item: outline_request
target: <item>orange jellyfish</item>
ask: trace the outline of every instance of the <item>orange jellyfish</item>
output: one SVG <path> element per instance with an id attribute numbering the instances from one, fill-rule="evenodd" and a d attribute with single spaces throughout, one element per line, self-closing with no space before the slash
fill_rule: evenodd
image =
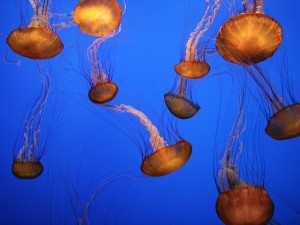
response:
<path id="1" fill-rule="evenodd" d="M 48 59 L 53 57 L 59 54 L 63 50 L 64 46 L 59 37 L 55 33 L 52 27 L 49 22 L 49 17 L 52 16 L 49 11 L 50 4 L 51 0 L 45 0 L 41 2 L 36 0 L 30 0 L 31 5 L 34 11 L 34 14 L 29 25 L 27 27 L 23 27 L 13 30 L 6 39 L 7 43 L 14 52 L 22 56 L 33 59 Z M 62 27 L 62 24 L 67 25 L 71 25 L 69 24 L 63 23 L 57 27 Z"/>
<path id="2" fill-rule="evenodd" d="M 192 145 L 182 138 L 172 145 L 168 145 L 166 141 L 161 137 L 157 128 L 147 117 L 144 113 L 130 106 L 122 104 L 118 106 L 116 105 L 103 105 L 106 107 L 112 108 L 117 111 L 121 112 L 125 112 L 130 114 L 134 116 L 139 120 L 141 124 L 145 126 L 148 132 L 150 137 L 150 141 L 151 149 L 147 149 L 142 152 L 143 159 L 140 168 L 143 173 L 149 176 L 162 176 L 173 172 L 177 170 L 183 166 L 188 160 L 192 152 Z M 173 136 L 169 134 L 168 137 Z"/>
<path id="3" fill-rule="evenodd" d="M 241 107 L 238 117 L 234 126 L 230 133 L 230 137 L 224 152 L 221 153 L 221 160 L 218 159 L 215 177 L 215 181 L 219 194 L 216 203 L 216 212 L 221 221 L 226 224 L 235 225 L 266 225 L 271 221 L 274 211 L 274 205 L 270 196 L 264 186 L 264 180 L 263 169 L 264 165 L 260 158 L 259 159 L 261 153 L 256 148 L 251 157 L 250 151 L 245 152 L 242 135 L 245 130 L 244 110 Z"/>
<path id="4" fill-rule="evenodd" d="M 210 66 L 205 60 L 206 48 L 204 47 L 198 50 L 199 41 L 203 36 L 213 22 L 216 15 L 220 6 L 220 0 L 215 0 L 210 15 L 209 13 L 210 7 L 209 0 L 207 0 L 207 6 L 204 14 L 201 20 L 197 25 L 193 32 L 191 33 L 188 41 L 186 45 L 186 49 L 185 58 L 178 64 L 173 67 L 175 71 L 180 77 L 177 82 L 177 86 L 163 96 L 167 107 L 172 114 L 177 117 L 183 119 L 187 119 L 193 117 L 198 111 L 200 107 L 197 103 L 193 102 L 192 97 L 187 95 L 187 87 L 188 79 L 198 79 L 203 77 L 208 74 L 210 70 Z"/>
<path id="5" fill-rule="evenodd" d="M 267 125 L 264 131 L 271 137 L 278 140 L 283 140 L 292 138 L 296 137 L 300 135 L 300 104 L 296 100 L 292 93 L 291 84 L 289 84 L 289 79 L 287 74 L 280 74 L 282 81 L 282 95 L 284 95 L 284 98 L 279 95 L 275 90 L 272 85 L 268 77 L 259 66 L 254 64 L 255 65 L 249 66 L 245 65 L 244 67 L 248 72 L 261 90 L 262 96 L 265 100 L 267 104 L 263 106 L 267 120 Z M 284 73 L 288 73 L 285 70 Z"/>
<path id="6" fill-rule="evenodd" d="M 111 32 L 117 28 L 120 24 L 122 16 L 122 10 L 117 1 L 115 0 L 81 0 L 76 6 L 74 13 L 74 20 L 80 29 L 85 33 L 94 36 L 103 36 Z"/>
<path id="7" fill-rule="evenodd" d="M 191 93 L 191 91 L 186 91 L 190 88 L 187 87 L 189 84 L 187 79 L 180 77 L 176 77 L 174 86 L 169 92 L 164 95 L 164 100 L 167 107 L 172 114 L 178 118 L 183 119 L 187 119 L 192 117 L 197 113 L 200 108 L 200 107 L 197 103 L 193 101 Z"/>
<path id="8" fill-rule="evenodd" d="M 39 149 L 40 147 L 39 138 L 43 114 L 45 106 L 47 102 L 49 92 L 50 78 L 48 73 L 44 67 L 38 62 L 37 63 L 40 72 L 42 84 L 42 88 L 41 92 L 36 101 L 32 109 L 28 113 L 25 122 L 25 129 L 22 137 L 19 141 L 19 144 L 15 145 L 14 150 L 13 163 L 12 168 L 12 172 L 14 176 L 20 179 L 31 179 L 36 178 L 42 174 L 43 170 L 43 166 L 40 162 L 42 156 L 45 150 L 46 145 L 43 146 L 43 149 Z"/>
<path id="9" fill-rule="evenodd" d="M 254 4 L 249 4 L 247 0 L 241 0 L 244 7 L 244 12 L 230 18 L 220 29 L 216 39 L 216 48 L 220 55 L 227 61 L 237 64 L 248 64 L 248 65 L 261 62 L 273 55 L 279 46 L 283 38 L 281 25 L 271 17 L 263 13 L 263 0 L 254 0 Z"/>
<path id="10" fill-rule="evenodd" d="M 90 45 L 87 52 L 89 61 L 92 67 L 90 82 L 91 86 L 88 96 L 91 101 L 97 104 L 102 104 L 110 101 L 116 97 L 118 90 L 118 86 L 110 80 L 110 76 L 105 73 L 104 68 L 102 64 L 98 58 L 98 50 L 101 44 L 109 38 L 113 37 L 121 31 L 121 25 L 119 28 L 109 33 L 104 36 L 97 39 Z"/>

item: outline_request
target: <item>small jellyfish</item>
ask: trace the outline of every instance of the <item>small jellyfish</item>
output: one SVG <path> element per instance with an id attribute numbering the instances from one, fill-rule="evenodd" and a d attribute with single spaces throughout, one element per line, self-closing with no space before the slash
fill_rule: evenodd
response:
<path id="1" fill-rule="evenodd" d="M 220 55 L 226 60 L 232 63 L 239 64 L 248 64 L 248 65 L 261 62 L 271 57 L 275 52 L 279 46 L 283 38 L 282 29 L 281 25 L 271 17 L 264 14 L 263 11 L 263 0 L 254 0 L 254 4 L 249 4 L 247 0 L 243 0 L 242 3 L 244 7 L 244 12 L 230 18 L 220 29 L 216 39 L 216 48 Z"/>
<path id="2" fill-rule="evenodd" d="M 215 181 L 219 194 L 216 203 L 216 212 L 221 221 L 225 224 L 240 225 L 266 225 L 271 221 L 274 211 L 274 205 L 270 196 L 264 186 L 263 163 L 262 159 L 260 157 L 261 153 L 257 150 L 251 154 L 249 150 L 245 151 L 242 135 L 246 129 L 244 106 L 244 101 L 243 101 L 236 121 L 230 133 L 229 140 L 225 149 L 221 154 L 221 161 L 218 159 L 215 177 Z"/>
<path id="3" fill-rule="evenodd" d="M 90 45 L 87 51 L 88 59 L 92 67 L 92 69 L 90 81 L 91 87 L 88 95 L 90 100 L 94 103 L 98 104 L 102 104 L 110 101 L 116 97 L 118 90 L 118 86 L 111 81 L 110 77 L 104 72 L 104 68 L 102 64 L 98 58 L 98 50 L 101 44 L 111 37 L 113 37 L 121 31 L 121 25 L 119 28 L 109 33 L 104 36 L 97 39 Z"/>
<path id="4" fill-rule="evenodd" d="M 73 23 L 62 23 L 59 25 L 51 26 L 49 22 L 49 17 L 59 16 L 55 14 L 52 15 L 49 11 L 50 5 L 51 0 L 45 0 L 41 2 L 34 0 L 30 0 L 31 5 L 34 11 L 34 14 L 29 25 L 27 27 L 23 27 L 13 30 L 8 36 L 6 40 L 11 49 L 16 53 L 22 56 L 32 59 L 48 59 L 53 57 L 59 54 L 63 50 L 64 46 L 58 35 L 55 34 L 54 29 L 55 27 L 60 28 L 69 26 Z"/>
<path id="5" fill-rule="evenodd" d="M 220 0 L 215 0 L 210 14 L 209 15 L 210 5 L 208 0 L 207 1 L 207 6 L 203 16 L 200 22 L 199 22 L 194 30 L 190 35 L 189 39 L 186 45 L 186 50 L 184 59 L 178 64 L 174 66 L 174 69 L 177 74 L 180 75 L 177 86 L 163 96 L 167 107 L 172 114 L 177 117 L 183 119 L 187 119 L 193 117 L 197 113 L 200 108 L 198 104 L 192 101 L 192 97 L 187 95 L 187 87 L 188 79 L 198 79 L 203 77 L 208 74 L 210 70 L 210 66 L 205 60 L 206 50 L 206 46 L 199 49 L 199 42 L 214 20 L 220 6 Z"/>
<path id="6" fill-rule="evenodd" d="M 176 78 L 175 83 L 175 85 L 178 85 L 178 87 L 176 86 L 169 92 L 164 95 L 164 100 L 167 107 L 172 114 L 178 118 L 183 119 L 187 119 L 192 117 L 197 113 L 200 108 L 200 106 L 192 100 L 192 96 L 187 94 L 187 90 L 186 86 L 188 85 L 187 80 L 187 79 L 180 77 L 179 76 L 178 81 L 178 83 Z"/>
<path id="7" fill-rule="evenodd" d="M 151 152 L 150 154 L 147 149 L 142 155 L 143 157 L 142 163 L 140 168 L 143 173 L 149 176 L 162 176 L 173 172 L 177 170 L 183 166 L 188 160 L 192 152 L 192 145 L 182 138 L 172 145 L 168 145 L 165 140 L 161 137 L 157 128 L 153 124 L 147 117 L 144 113 L 130 106 L 122 104 L 118 106 L 116 105 L 103 105 L 106 107 L 112 108 L 117 111 L 122 112 L 126 112 L 134 116 L 139 119 L 140 123 L 145 126 L 150 136 Z"/>
<path id="8" fill-rule="evenodd" d="M 81 0 L 76 6 L 74 13 L 74 20 L 80 29 L 85 33 L 94 36 L 102 36 L 106 35 L 116 29 L 120 24 L 122 16 L 122 10 L 120 6 L 116 0 Z"/>
<path id="9" fill-rule="evenodd" d="M 20 179 L 31 179 L 36 178 L 42 174 L 43 170 L 43 166 L 40 162 L 46 147 L 46 143 L 41 150 L 40 147 L 39 138 L 42 121 L 42 118 L 45 106 L 47 102 L 49 91 L 50 82 L 50 78 L 48 73 L 41 63 L 37 61 L 42 83 L 42 88 L 41 92 L 36 101 L 32 109 L 28 113 L 25 123 L 25 129 L 22 137 L 19 141 L 20 144 L 16 145 L 15 144 L 12 171 L 14 176 Z"/>

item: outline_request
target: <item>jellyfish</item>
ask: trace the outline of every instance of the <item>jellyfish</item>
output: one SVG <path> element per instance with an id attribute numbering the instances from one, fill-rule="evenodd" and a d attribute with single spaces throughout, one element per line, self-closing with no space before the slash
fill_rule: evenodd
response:
<path id="1" fill-rule="evenodd" d="M 197 103 L 193 101 L 192 97 L 191 92 L 187 92 L 187 87 L 185 86 L 189 85 L 187 79 L 180 77 L 176 77 L 174 87 L 171 89 L 172 90 L 164 95 L 164 100 L 167 107 L 172 114 L 178 118 L 183 119 L 187 119 L 192 117 L 197 113 L 200 108 L 200 107 Z"/>
<path id="2" fill-rule="evenodd" d="M 267 124 L 265 130 L 266 134 L 273 138 L 277 140 L 284 140 L 296 137 L 300 135 L 300 105 L 294 96 L 291 86 L 289 82 L 288 74 L 281 74 L 288 71 L 280 72 L 280 74 L 282 85 L 282 93 L 283 97 L 278 94 L 272 85 L 267 75 L 262 68 L 255 64 L 251 66 L 245 65 L 243 66 L 253 79 L 258 86 L 261 91 L 262 98 L 267 102 L 261 107 L 264 111 L 265 116 L 267 119 Z"/>
<path id="3" fill-rule="evenodd" d="M 76 6 L 74 13 L 74 20 L 80 29 L 85 33 L 94 36 L 102 36 L 106 35 L 116 29 L 120 24 L 122 16 L 122 10 L 120 6 L 116 0 L 81 0 Z"/>
<path id="4" fill-rule="evenodd" d="M 30 3 L 34 12 L 29 25 L 25 27 L 21 27 L 12 31 L 8 36 L 6 40 L 10 48 L 16 53 L 22 56 L 32 59 L 47 59 L 52 58 L 59 54 L 63 50 L 64 46 L 59 36 L 55 33 L 54 29 L 59 28 L 70 26 L 72 25 L 72 21 L 66 22 L 59 24 L 51 26 L 49 22 L 49 18 L 56 16 L 66 16 L 68 15 L 51 14 L 49 11 L 51 0 L 45 0 L 41 1 L 37 0 L 30 0 Z"/>
<path id="5" fill-rule="evenodd" d="M 221 159 L 217 158 L 217 168 L 215 171 L 215 181 L 219 194 L 216 203 L 216 212 L 221 221 L 225 224 L 238 225 L 266 225 L 271 221 L 274 211 L 274 204 L 269 194 L 264 186 L 264 174 L 263 176 L 264 166 L 261 158 L 261 152 L 257 149 L 253 150 L 252 155 L 250 150 L 245 148 L 243 135 L 246 130 L 246 125 L 244 106 L 244 99 L 241 104 L 237 119 L 230 133 L 229 139 L 223 152 L 221 152 Z M 248 132 L 253 130 L 247 129 Z"/>
<path id="6" fill-rule="evenodd" d="M 39 138 L 42 121 L 42 118 L 46 104 L 48 99 L 50 82 L 50 78 L 49 74 L 45 68 L 43 67 L 41 63 L 37 61 L 37 65 L 40 73 L 40 77 L 42 82 L 42 88 L 40 93 L 34 105 L 30 110 L 27 115 L 25 122 L 25 127 L 23 135 L 18 144 L 15 145 L 14 150 L 13 163 L 12 168 L 12 172 L 14 176 L 20 179 L 33 179 L 38 177 L 42 174 L 43 170 L 43 166 L 40 161 L 46 148 L 46 144 L 44 144 L 42 149 L 40 149 L 41 145 L 39 141 Z"/>
<path id="7" fill-rule="evenodd" d="M 118 86 L 111 81 L 109 74 L 105 74 L 104 67 L 98 58 L 98 50 L 101 44 L 111 37 L 113 37 L 121 31 L 121 25 L 119 28 L 109 33 L 104 36 L 97 39 L 90 45 L 87 51 L 88 59 L 92 67 L 91 77 L 88 79 L 91 87 L 88 95 L 90 100 L 94 103 L 98 104 L 102 104 L 110 101 L 116 97 L 118 90 Z"/>
<path id="8" fill-rule="evenodd" d="M 225 23 L 220 29 L 216 39 L 216 49 L 223 58 L 228 61 L 235 64 L 246 64 L 248 65 L 261 62 L 273 56 L 273 55 L 279 46 L 283 38 L 282 29 L 281 25 L 271 17 L 263 13 L 263 0 L 254 0 L 254 4 L 250 4 L 247 0 L 241 0 L 244 8 L 243 13 L 234 16 L 229 19 Z"/>
<path id="9" fill-rule="evenodd" d="M 203 77 L 208 74 L 210 70 L 210 66 L 205 60 L 206 51 L 206 47 L 202 47 L 199 51 L 198 48 L 199 42 L 214 20 L 220 6 L 220 0 L 215 0 L 210 15 L 209 13 L 210 7 L 209 0 L 207 0 L 207 6 L 203 16 L 201 20 L 197 25 L 193 32 L 191 33 L 188 41 L 186 45 L 186 50 L 184 59 L 178 64 L 174 66 L 174 70 L 180 77 L 178 80 L 176 79 L 177 86 L 173 87 L 169 92 L 164 95 L 164 99 L 167 107 L 172 114 L 177 117 L 183 119 L 187 119 L 193 117 L 198 111 L 200 107 L 197 103 L 193 102 L 192 97 L 187 95 L 187 87 L 188 79 L 198 79 Z"/>
<path id="10" fill-rule="evenodd" d="M 144 113 L 132 107 L 123 104 L 119 105 L 109 105 L 105 104 L 104 106 L 115 110 L 119 112 L 125 112 L 130 114 L 136 117 L 142 125 L 144 125 L 149 133 L 150 139 L 151 150 L 146 149 L 142 154 L 143 159 L 140 168 L 143 173 L 149 176 L 161 176 L 166 175 L 175 171 L 182 167 L 188 160 L 192 152 L 192 145 L 188 142 L 182 138 L 172 145 L 168 145 L 166 141 L 161 137 L 157 128 L 149 119 Z"/>

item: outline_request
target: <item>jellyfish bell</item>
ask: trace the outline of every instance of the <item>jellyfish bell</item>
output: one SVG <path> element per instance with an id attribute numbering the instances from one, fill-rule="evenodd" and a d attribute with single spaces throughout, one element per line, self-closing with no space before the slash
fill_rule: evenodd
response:
<path id="1" fill-rule="evenodd" d="M 198 104 L 188 99 L 184 96 L 178 94 L 174 94 L 171 92 L 169 92 L 164 95 L 164 100 L 167 107 L 172 114 L 178 118 L 183 119 L 188 119 L 192 117 L 199 111 L 200 107 Z"/>
<path id="2" fill-rule="evenodd" d="M 24 28 L 19 28 L 15 30 L 10 33 L 6 40 L 11 49 L 16 53 L 27 58 L 34 59 L 47 59 L 52 58 L 57 55 L 63 50 L 64 46 L 62 42 L 58 36 L 52 31 L 44 28 L 36 27 L 22 27 Z"/>
<path id="3" fill-rule="evenodd" d="M 292 138 L 296 137 L 300 135 L 300 104 L 297 103 L 295 104 L 284 107 L 273 115 L 268 121 L 265 131 L 268 135 L 275 139 L 279 140 L 283 140 Z"/>
<path id="4" fill-rule="evenodd" d="M 122 10 L 117 1 L 115 0 L 81 0 L 76 6 L 74 12 L 74 19 L 79 28 L 85 33 L 94 36 L 103 36 L 111 32 L 117 28 L 120 24 L 122 16 Z"/>
<path id="5" fill-rule="evenodd" d="M 60 38 L 54 32 L 49 22 L 49 17 L 51 14 L 49 11 L 50 4 L 48 0 L 44 0 L 43 2 L 30 1 L 31 4 L 34 11 L 34 14 L 29 25 L 27 27 L 23 27 L 13 30 L 7 37 L 6 41 L 10 48 L 16 53 L 22 56 L 32 59 L 47 59 L 52 58 L 57 55 L 63 50 L 64 46 Z"/>
<path id="6" fill-rule="evenodd" d="M 36 161 L 30 161 L 14 160 L 12 168 L 12 172 L 14 176 L 20 179 L 33 179 L 38 177 L 42 174 L 43 170 L 43 166 L 40 162 Z"/>
<path id="7" fill-rule="evenodd" d="M 216 203 L 216 211 L 218 216 L 222 221 L 223 223 L 233 225 L 264 225 L 268 224 L 271 220 L 274 212 L 274 205 L 272 200 L 270 196 L 264 187 L 258 186 L 249 185 L 245 185 L 228 190 L 220 193 Z"/>
<path id="8" fill-rule="evenodd" d="M 143 160 L 141 167 L 141 171 L 145 174 L 151 176 L 162 176 L 173 172 L 177 170 L 183 166 L 188 160 L 192 152 L 192 148 L 191 144 L 186 141 L 182 139 L 175 144 L 170 146 L 166 146 L 150 155 L 146 156 Z"/>
<path id="9" fill-rule="evenodd" d="M 106 103 L 114 99 L 117 94 L 118 90 L 118 86 L 114 83 L 110 81 L 108 81 L 104 83 L 99 83 L 94 86 L 92 86 L 89 92 L 89 98 L 93 103 L 100 104 Z"/>
<path id="10" fill-rule="evenodd" d="M 181 61 L 180 63 L 174 66 L 174 70 L 175 70 L 177 74 L 185 78 L 190 79 L 198 79 L 203 77 L 209 73 L 210 69 L 210 68 L 209 64 L 204 61 L 203 62 L 199 61 Z"/>
<path id="11" fill-rule="evenodd" d="M 256 11 L 247 11 L 244 13 L 231 17 L 220 29 L 216 39 L 216 48 L 219 53 L 225 60 L 235 64 L 246 64 L 248 65 L 261 62 L 273 56 L 282 41 L 283 37 L 282 28 L 280 24 L 275 20 L 273 18 L 262 13 L 262 3 L 258 4 L 259 0 L 255 0 L 256 4 Z"/>

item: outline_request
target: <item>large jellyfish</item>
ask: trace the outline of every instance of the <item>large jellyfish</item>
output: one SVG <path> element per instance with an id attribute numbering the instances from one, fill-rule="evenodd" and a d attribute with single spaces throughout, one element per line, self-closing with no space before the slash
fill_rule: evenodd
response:
<path id="1" fill-rule="evenodd" d="M 88 96 L 91 101 L 98 104 L 102 104 L 110 101 L 115 98 L 118 91 L 118 86 L 111 81 L 110 74 L 106 74 L 104 70 L 104 66 L 103 65 L 98 58 L 98 50 L 101 44 L 111 37 L 113 37 L 121 31 L 121 26 L 104 36 L 97 39 L 90 45 L 87 51 L 88 59 L 92 67 L 92 71 L 89 80 L 91 87 Z"/>
<path id="2" fill-rule="evenodd" d="M 209 0 L 207 0 L 207 6 L 203 16 L 201 20 L 197 25 L 193 32 L 191 33 L 186 46 L 185 56 L 180 63 L 174 66 L 174 70 L 181 77 L 177 80 L 174 81 L 178 84 L 172 88 L 169 92 L 164 95 L 164 99 L 167 107 L 172 114 L 177 117 L 183 119 L 187 119 L 193 117 L 197 113 L 200 108 L 200 106 L 192 100 L 191 93 L 188 96 L 187 89 L 188 84 L 188 79 L 198 79 L 203 77 L 208 74 L 210 70 L 210 66 L 205 61 L 206 50 L 205 46 L 199 49 L 198 48 L 199 42 L 214 20 L 220 6 L 220 0 L 214 0 L 214 6 L 210 7 Z M 209 14 L 210 8 L 211 8 L 211 11 Z"/>
<path id="3" fill-rule="evenodd" d="M 45 0 L 42 1 L 38 0 L 31 0 L 29 1 L 34 12 L 34 15 L 32 16 L 30 24 L 26 27 L 22 27 L 14 30 L 10 33 L 6 40 L 11 49 L 16 53 L 22 56 L 33 59 L 48 59 L 53 57 L 59 54 L 63 50 L 64 46 L 61 40 L 55 33 L 54 29 L 56 29 L 72 25 L 72 22 L 68 23 L 63 23 L 55 25 L 50 25 L 49 18 L 56 16 L 62 16 L 57 14 L 51 14 L 49 11 L 51 0 Z"/>
<path id="4" fill-rule="evenodd" d="M 46 69 L 42 65 L 41 63 L 37 61 L 38 66 L 40 74 L 40 78 L 42 82 L 42 88 L 40 93 L 32 109 L 28 113 L 25 122 L 25 129 L 22 137 L 19 141 L 19 144 L 16 144 L 14 148 L 12 171 L 15 177 L 22 179 L 30 179 L 37 178 L 43 171 L 43 166 L 40 162 L 46 147 L 46 144 L 42 145 L 40 144 L 39 139 L 43 113 L 48 99 L 50 82 L 50 77 Z M 42 147 L 42 149 L 39 148 Z"/>
<path id="5" fill-rule="evenodd" d="M 241 0 L 244 8 L 243 13 L 233 16 L 221 27 L 216 40 L 216 47 L 220 55 L 227 61 L 237 64 L 248 64 L 259 63 L 272 56 L 279 46 L 283 38 L 281 25 L 271 17 L 263 13 L 263 0 L 256 0 L 251 4 L 246 0 Z"/>
<path id="6" fill-rule="evenodd" d="M 216 211 L 218 216 L 222 221 L 223 223 L 233 225 L 266 225 L 271 221 L 274 211 L 274 205 L 270 196 L 264 186 L 264 174 L 263 176 L 264 166 L 261 158 L 261 152 L 257 149 L 251 151 L 248 147 L 244 145 L 242 136 L 246 129 L 245 114 L 242 103 L 238 117 L 230 133 L 230 136 L 224 151 L 221 154 L 221 160 L 217 157 L 217 168 L 215 172 L 215 180 L 219 195 L 216 202 Z"/>
<path id="7" fill-rule="evenodd" d="M 112 108 L 117 111 L 122 112 L 126 112 L 134 116 L 139 120 L 141 124 L 145 126 L 150 136 L 151 150 L 147 149 L 142 152 L 143 161 L 140 168 L 143 173 L 150 176 L 162 176 L 173 172 L 177 170 L 183 166 L 188 160 L 192 152 L 192 145 L 182 138 L 172 145 L 168 145 L 165 140 L 161 137 L 157 128 L 147 117 L 144 113 L 130 106 L 122 104 L 120 105 L 103 105 L 106 107 Z M 168 137 L 173 136 L 169 134 Z"/>
<path id="8" fill-rule="evenodd" d="M 81 0 L 76 6 L 74 13 L 74 19 L 79 28 L 85 33 L 94 36 L 103 36 L 111 32 L 116 29 L 119 25 L 122 17 L 122 10 L 120 6 L 116 0 Z"/>

